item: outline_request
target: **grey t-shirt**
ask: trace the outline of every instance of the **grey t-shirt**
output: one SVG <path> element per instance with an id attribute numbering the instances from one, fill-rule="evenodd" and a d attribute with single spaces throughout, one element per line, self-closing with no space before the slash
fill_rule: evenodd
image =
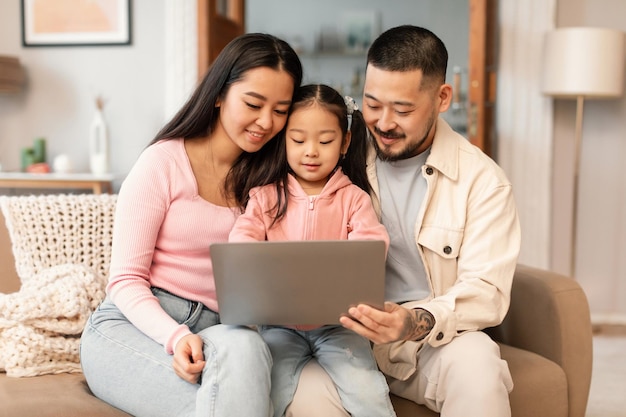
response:
<path id="1" fill-rule="evenodd" d="M 401 302 L 424 299 L 430 294 L 430 290 L 423 263 L 416 246 L 415 228 L 417 216 L 422 204 L 427 188 L 426 179 L 421 175 L 421 170 L 430 152 L 430 148 L 417 156 L 403 160 L 391 162 L 384 162 L 377 159 L 376 165 L 382 212 L 382 222 L 389 233 L 390 243 L 386 265 L 386 299 L 395 302 Z"/>

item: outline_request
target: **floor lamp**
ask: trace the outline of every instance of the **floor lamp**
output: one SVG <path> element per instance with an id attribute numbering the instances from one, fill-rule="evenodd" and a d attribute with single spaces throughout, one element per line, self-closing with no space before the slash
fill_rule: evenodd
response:
<path id="1" fill-rule="evenodd" d="M 572 236 L 570 252 L 570 275 L 575 276 L 575 267 L 577 236 L 577 221 L 579 177 L 582 136 L 583 108 L 585 99 L 593 99 L 616 98 L 622 95 L 624 79 L 624 32 L 616 30 L 599 28 L 575 27 L 556 29 L 546 34 L 544 41 L 542 93 L 555 98 L 576 99 L 576 118 L 574 143 L 575 149 L 574 184 L 572 218 Z"/>

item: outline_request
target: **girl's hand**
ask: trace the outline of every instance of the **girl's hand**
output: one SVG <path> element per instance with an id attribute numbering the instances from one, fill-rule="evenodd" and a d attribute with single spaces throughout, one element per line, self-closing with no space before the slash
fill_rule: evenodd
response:
<path id="1" fill-rule="evenodd" d="M 180 339 L 176 345 L 173 360 L 173 369 L 178 376 L 188 382 L 193 384 L 198 383 L 202 371 L 205 365 L 203 350 L 203 341 L 200 336 L 193 334 L 189 334 Z"/>

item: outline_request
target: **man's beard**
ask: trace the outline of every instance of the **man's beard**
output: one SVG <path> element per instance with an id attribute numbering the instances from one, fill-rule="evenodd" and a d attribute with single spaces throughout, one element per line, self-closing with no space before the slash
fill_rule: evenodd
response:
<path id="1" fill-rule="evenodd" d="M 373 143 L 378 159 L 384 162 L 392 162 L 407 159 L 417 155 L 420 148 L 426 141 L 431 130 L 436 120 L 436 115 L 433 115 L 428 122 L 428 127 L 422 139 L 415 143 L 408 144 L 405 148 L 394 154 L 387 151 L 387 149 L 380 147 L 378 141 L 375 139 Z M 406 139 L 406 135 L 401 133 L 396 133 L 392 131 L 388 132 L 383 132 L 375 126 L 374 129 L 374 133 L 379 136 L 383 136 L 398 139 Z"/>

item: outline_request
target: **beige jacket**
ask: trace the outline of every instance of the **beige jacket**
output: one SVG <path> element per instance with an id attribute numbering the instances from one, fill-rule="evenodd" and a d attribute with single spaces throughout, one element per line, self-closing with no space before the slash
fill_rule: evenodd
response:
<path id="1" fill-rule="evenodd" d="M 427 191 L 415 225 L 416 247 L 422 258 L 431 290 L 431 298 L 403 304 L 409 308 L 420 307 L 432 313 L 435 319 L 435 326 L 423 341 L 397 342 L 373 347 L 382 372 L 396 379 L 406 380 L 415 372 L 417 365 L 417 353 L 423 344 L 427 343 L 435 347 L 448 343 L 462 332 L 482 329 L 500 324 L 508 310 L 512 280 L 519 252 L 521 239 L 519 222 L 511 184 L 500 167 L 480 150 L 452 129 L 441 117 L 437 122 L 436 133 L 429 157 L 421 171 L 427 182 Z M 368 175 L 374 190 L 374 206 L 380 216 L 379 193 L 375 162 L 375 153 L 372 147 L 368 156 Z"/>

